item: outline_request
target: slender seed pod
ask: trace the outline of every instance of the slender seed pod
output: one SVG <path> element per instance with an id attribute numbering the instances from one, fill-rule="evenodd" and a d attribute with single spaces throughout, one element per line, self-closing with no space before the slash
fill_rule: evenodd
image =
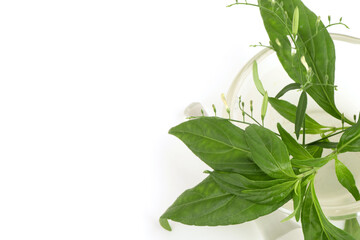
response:
<path id="1" fill-rule="evenodd" d="M 230 119 L 230 109 L 227 103 L 224 93 L 222 93 L 221 96 L 221 98 L 223 102 L 226 109 L 227 114 L 228 113 Z"/>
<path id="2" fill-rule="evenodd" d="M 250 100 L 250 109 L 251 117 L 253 117 L 253 100 Z"/>
<path id="3" fill-rule="evenodd" d="M 216 117 L 216 108 L 214 104 L 212 104 L 212 107 L 215 115 Z"/>
<path id="4" fill-rule="evenodd" d="M 298 32 L 299 26 L 299 9 L 297 6 L 294 11 L 293 17 L 292 28 L 292 32 L 293 36 L 296 36 Z"/>
<path id="5" fill-rule="evenodd" d="M 262 106 L 261 111 L 261 117 L 262 123 L 264 126 L 264 120 L 266 115 L 268 103 L 268 95 L 267 90 L 264 95 Z"/>

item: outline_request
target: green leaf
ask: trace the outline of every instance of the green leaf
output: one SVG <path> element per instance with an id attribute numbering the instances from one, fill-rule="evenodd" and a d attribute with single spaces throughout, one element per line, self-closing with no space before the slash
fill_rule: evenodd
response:
<path id="1" fill-rule="evenodd" d="M 331 115 L 341 120 L 341 114 L 335 106 L 334 95 L 335 50 L 333 42 L 328 32 L 321 21 L 316 26 L 317 16 L 312 12 L 299 0 L 277 0 L 277 8 L 272 6 L 271 1 L 265 0 L 258 0 L 260 7 L 260 11 L 263 21 L 266 30 L 272 43 L 280 42 L 280 44 L 272 44 L 282 65 L 290 77 L 296 82 L 303 85 L 307 80 L 308 72 L 301 63 L 300 58 L 304 56 L 314 75 L 312 80 L 315 84 L 307 89 L 308 94 L 313 98 L 318 105 Z M 292 21 L 296 6 L 299 10 L 299 25 L 296 40 L 292 36 Z M 291 36 L 293 42 L 297 50 L 295 55 L 292 50 L 292 45 L 287 36 Z"/>
<path id="2" fill-rule="evenodd" d="M 296 180 L 291 180 L 283 183 L 272 186 L 268 188 L 258 189 L 254 189 L 244 190 L 238 194 L 241 197 L 250 201 L 260 204 L 273 204 L 277 202 L 281 201 L 289 196 L 292 191 L 293 191 Z"/>
<path id="3" fill-rule="evenodd" d="M 292 137 L 278 122 L 277 127 L 281 137 L 287 148 L 289 152 L 294 158 L 301 159 L 312 159 L 313 157 L 309 152 Z"/>
<path id="4" fill-rule="evenodd" d="M 185 191 L 167 210 L 161 217 L 163 219 L 168 219 L 190 225 L 205 226 L 213 226 L 238 224 L 256 219 L 257 218 L 269 214 L 277 209 L 287 202 L 290 198 L 287 198 L 273 204 L 258 204 L 251 202 L 229 193 L 219 187 L 219 185 L 209 176 L 202 182 L 193 188 Z"/>
<path id="5" fill-rule="evenodd" d="M 255 85 L 257 89 L 263 96 L 265 95 L 265 91 L 263 87 L 262 83 L 259 77 L 258 70 L 258 66 L 256 61 L 254 61 L 253 64 L 253 78 Z"/>
<path id="6" fill-rule="evenodd" d="M 284 100 L 269 97 L 269 102 L 274 109 L 283 117 L 289 121 L 295 124 L 297 107 L 294 105 Z M 308 129 L 314 129 L 318 130 L 326 127 L 322 125 L 316 122 L 316 121 L 306 114 L 305 117 L 305 128 Z"/>
<path id="7" fill-rule="evenodd" d="M 304 123 L 306 111 L 307 105 L 307 96 L 306 92 L 303 91 L 299 99 L 299 101 L 296 112 L 295 125 L 295 133 L 297 138 L 299 138 L 301 128 L 302 128 Z M 305 125 L 306 127 L 306 124 Z"/>
<path id="8" fill-rule="evenodd" d="M 228 120 L 215 117 L 202 117 L 182 123 L 174 128 L 170 129 L 169 133 L 176 136 L 185 143 L 190 150 L 209 166 L 215 170 L 235 172 L 248 176 L 259 177 L 263 177 L 264 173 L 260 169 L 251 159 L 250 151 L 245 138 L 245 132 L 228 121 Z"/>
<path id="9" fill-rule="evenodd" d="M 305 195 L 306 186 L 302 187 L 302 181 L 300 181 L 298 185 L 297 185 L 293 194 L 294 215 L 297 222 L 298 221 L 299 221 L 301 215 L 301 211 L 303 203 L 304 193 Z"/>
<path id="10" fill-rule="evenodd" d="M 310 185 L 313 202 L 319 217 L 321 221 L 323 227 L 330 236 L 337 240 L 355 240 L 351 236 L 342 230 L 338 228 L 331 224 L 322 211 L 321 207 L 317 198 L 315 191 L 314 183 L 312 182 Z"/>
<path id="11" fill-rule="evenodd" d="M 322 158 L 302 159 L 295 159 L 295 158 L 291 160 L 292 165 L 298 167 L 314 167 L 319 168 L 327 164 L 330 160 L 334 159 L 334 155 L 330 155 Z"/>
<path id="12" fill-rule="evenodd" d="M 310 189 L 307 189 L 306 194 L 304 200 L 303 207 L 301 213 L 301 218 L 302 228 L 305 240 L 325 240 L 329 239 L 326 235 L 322 225 L 313 201 L 312 196 Z"/>
<path id="13" fill-rule="evenodd" d="M 293 189 L 296 182 L 296 180 L 290 180 L 278 179 L 262 181 L 256 181 L 248 179 L 240 174 L 214 171 L 210 173 L 214 180 L 218 183 L 221 188 L 230 193 L 241 197 L 244 199 L 260 204 L 272 204 L 281 201 L 290 195 Z"/>
<path id="14" fill-rule="evenodd" d="M 312 240 L 317 239 L 323 240 L 327 239 L 336 240 L 354 240 L 354 238 L 344 231 L 336 227 L 330 223 L 322 211 L 316 195 L 313 181 L 312 181 L 307 191 L 305 198 L 301 215 L 301 219 L 303 232 L 305 240 Z"/>
<path id="15" fill-rule="evenodd" d="M 349 219 L 345 221 L 345 224 L 344 231 L 348 233 L 352 236 L 357 240 L 360 240 L 360 227 L 357 218 L 352 218 L 354 219 Z"/>
<path id="16" fill-rule="evenodd" d="M 313 145 L 318 146 L 325 149 L 333 149 L 337 148 L 338 144 L 337 142 L 322 141 L 319 141 L 315 142 L 309 145 Z"/>
<path id="17" fill-rule="evenodd" d="M 337 147 L 339 153 L 348 152 L 359 152 L 360 150 L 360 122 L 359 120 L 356 124 L 346 130 L 341 137 L 339 141 L 339 143 Z M 360 120 L 360 115 L 359 118 Z"/>
<path id="18" fill-rule="evenodd" d="M 299 89 L 301 88 L 301 85 L 298 83 L 293 83 L 289 84 L 279 91 L 279 93 L 274 97 L 277 99 L 278 99 L 283 96 L 283 95 L 289 91 Z"/>
<path id="19" fill-rule="evenodd" d="M 288 152 L 286 146 L 276 135 L 276 134 L 266 128 L 255 125 L 249 125 L 245 130 L 246 140 L 250 149 L 253 161 L 258 165 L 261 170 L 270 176 L 274 178 L 284 178 L 295 177 L 290 161 Z"/>
<path id="20" fill-rule="evenodd" d="M 209 173 L 220 186 L 230 192 L 234 194 L 236 192 L 248 189 L 259 189 L 268 188 L 275 185 L 283 183 L 287 180 L 283 179 L 276 179 L 260 180 L 256 180 L 250 179 L 238 173 L 225 172 L 219 171 L 214 171 Z"/>
<path id="21" fill-rule="evenodd" d="M 340 183 L 352 194 L 356 201 L 360 200 L 360 194 L 358 189 L 356 186 L 355 180 L 354 177 L 348 168 L 340 161 L 336 158 L 335 159 L 335 167 L 336 175 Z"/>
<path id="22" fill-rule="evenodd" d="M 301 185 L 301 180 L 298 180 L 295 185 L 294 187 L 293 198 L 293 203 L 294 211 L 284 219 L 280 222 L 284 222 L 289 220 L 295 217 L 296 221 L 299 221 L 301 212 L 302 201 L 303 195 Z"/>
<path id="23" fill-rule="evenodd" d="M 306 148 L 309 153 L 315 158 L 321 158 L 323 152 L 323 148 L 319 147 L 320 146 L 311 145 L 307 145 Z"/>

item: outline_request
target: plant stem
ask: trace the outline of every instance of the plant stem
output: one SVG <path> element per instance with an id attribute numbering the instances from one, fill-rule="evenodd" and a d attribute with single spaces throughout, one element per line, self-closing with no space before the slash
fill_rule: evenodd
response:
<path id="1" fill-rule="evenodd" d="M 257 124 L 260 126 L 262 126 L 254 117 L 246 112 L 245 109 L 242 108 L 240 102 L 239 103 L 239 109 L 247 116 L 251 119 Z"/>
<path id="2" fill-rule="evenodd" d="M 342 130 L 338 132 L 334 133 L 333 133 L 322 138 L 307 144 L 307 145 L 311 145 L 313 144 L 329 138 L 342 133 L 347 129 L 343 130 Z"/>

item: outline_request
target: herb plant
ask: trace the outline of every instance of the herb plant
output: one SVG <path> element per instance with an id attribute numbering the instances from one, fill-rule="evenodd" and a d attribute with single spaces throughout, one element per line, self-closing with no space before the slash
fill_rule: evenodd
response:
<path id="1" fill-rule="evenodd" d="M 253 107 L 251 102 L 249 114 L 244 108 L 244 104 L 239 99 L 239 107 L 243 114 L 243 120 L 233 120 L 224 95 L 223 99 L 229 118 L 216 117 L 216 109 L 213 104 L 215 117 L 195 117 L 171 129 L 169 133 L 179 138 L 198 157 L 213 170 L 205 172 L 208 176 L 199 184 L 181 194 L 160 218 L 160 223 L 166 230 L 171 230 L 168 219 L 190 225 L 205 226 L 212 226 L 238 224 L 253 220 L 276 210 L 292 199 L 295 211 L 283 221 L 293 218 L 301 222 L 305 240 L 322 239 L 359 239 L 360 227 L 356 220 L 350 220 L 346 222 L 344 231 L 331 224 L 322 211 L 315 191 L 314 180 L 319 169 L 330 161 L 335 161 L 335 172 L 340 183 L 351 193 L 355 200 L 360 200 L 360 194 L 351 171 L 339 160 L 338 154 L 346 152 L 360 152 L 360 122 L 354 117 L 355 122 L 346 118 L 336 106 L 334 98 L 335 52 L 334 43 L 327 30 L 331 25 L 342 24 L 342 19 L 337 23 L 332 23 L 329 16 L 329 25 L 325 26 L 319 17 L 312 12 L 299 0 L 258 0 L 257 4 L 236 1 L 233 5 L 248 5 L 258 7 L 266 30 L 270 39 L 270 48 L 275 51 L 283 67 L 294 83 L 287 85 L 274 97 L 268 95 L 259 78 L 257 63 L 253 62 L 253 77 L 256 88 L 263 97 L 260 122 L 253 117 Z M 326 113 L 342 122 L 342 127 L 325 126 L 317 122 L 306 113 L 307 101 L 310 96 Z M 294 124 L 294 137 L 278 123 L 276 132 L 267 129 L 264 124 L 268 103 L 283 117 Z M 290 94 L 291 89 L 301 91 L 297 106 L 281 99 L 284 94 Z M 319 139 L 310 143 L 306 141 L 306 134 L 320 135 Z M 330 142 L 329 137 L 342 134 L 339 142 Z M 333 149 L 329 155 L 323 155 L 323 149 Z M 244 130 L 234 123 L 242 123 L 248 125 Z"/>

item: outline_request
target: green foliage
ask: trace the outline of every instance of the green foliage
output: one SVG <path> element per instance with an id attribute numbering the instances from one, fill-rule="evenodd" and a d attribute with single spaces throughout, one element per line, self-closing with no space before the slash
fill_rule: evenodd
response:
<path id="1" fill-rule="evenodd" d="M 338 180 L 353 196 L 356 200 L 360 200 L 360 194 L 356 186 L 354 178 L 349 169 L 337 158 L 339 153 L 348 152 L 360 152 L 360 122 L 346 127 L 344 123 L 352 124 L 335 106 L 334 93 L 335 49 L 331 38 L 326 28 L 317 16 L 312 12 L 299 0 L 258 0 L 259 5 L 237 1 L 234 5 L 247 5 L 259 7 L 263 22 L 270 39 L 271 47 L 276 53 L 284 69 L 295 82 L 286 86 L 274 97 L 269 97 L 260 80 L 257 63 L 253 62 L 253 78 L 256 89 L 264 96 L 261 108 L 261 122 L 254 118 L 252 101 L 250 101 L 250 114 L 245 111 L 244 102 L 239 101 L 239 107 L 243 116 L 242 120 L 231 119 L 225 96 L 222 96 L 229 117 L 225 119 L 218 117 L 195 117 L 172 128 L 169 133 L 179 138 L 201 160 L 214 170 L 205 172 L 210 175 L 199 184 L 181 194 L 159 219 L 160 225 L 171 232 L 168 219 L 190 225 L 212 226 L 238 224 L 250 221 L 273 212 L 291 199 L 293 200 L 294 212 L 282 221 L 295 217 L 296 221 L 301 221 L 305 240 L 321 239 L 342 240 L 360 239 L 360 227 L 356 220 L 347 221 L 344 231 L 332 225 L 323 213 L 315 192 L 314 180 L 318 170 L 330 161 L 335 160 L 335 170 Z M 312 98 L 324 111 L 342 121 L 343 127 L 327 126 L 318 123 L 306 113 L 308 97 Z M 296 139 L 278 123 L 278 134 L 264 127 L 268 103 L 283 117 L 293 124 Z M 297 106 L 279 98 L 290 91 L 297 89 L 302 91 Z M 319 134 L 319 139 L 312 142 L 306 142 L 306 134 Z M 343 134 L 338 142 L 330 142 L 330 137 Z M 334 150 L 329 154 L 322 156 L 325 148 Z M 234 125 L 238 123 L 247 124 L 245 129 Z M 301 145 L 297 140 L 301 133 L 303 138 Z M 213 104 L 215 116 L 216 110 Z"/>
<path id="2" fill-rule="evenodd" d="M 296 221 L 299 221 L 301 213 L 303 201 L 304 195 L 306 189 L 306 185 L 304 186 L 302 186 L 302 181 L 299 181 L 295 188 L 293 195 L 293 200 L 294 212 L 293 216 L 294 214 Z"/>
<path id="3" fill-rule="evenodd" d="M 251 153 L 245 138 L 245 131 L 237 127 L 228 121 L 228 120 L 215 117 L 202 117 L 182 123 L 174 128 L 170 129 L 169 133 L 177 137 L 184 142 L 189 149 L 209 166 L 215 170 L 237 172 L 249 176 L 253 176 L 257 177 L 263 175 L 263 173 L 260 169 L 251 159 Z"/>
<path id="4" fill-rule="evenodd" d="M 320 205 L 316 196 L 313 180 L 309 186 L 309 187 L 305 196 L 301 218 L 302 225 L 304 237 L 305 239 L 334 240 L 354 240 L 354 238 L 347 233 L 331 224 L 325 216 L 321 209 Z"/>
<path id="5" fill-rule="evenodd" d="M 355 180 L 352 174 L 348 168 L 340 161 L 336 158 L 335 161 L 335 167 L 336 175 L 340 183 L 352 194 L 356 201 L 360 200 L 360 195 L 359 191 L 356 186 Z"/>
<path id="6" fill-rule="evenodd" d="M 277 127 L 279 132 L 283 142 L 284 142 L 290 154 L 291 155 L 295 158 L 300 160 L 313 159 L 313 156 L 302 146 L 281 126 L 278 122 Z"/>
<path id="7" fill-rule="evenodd" d="M 321 158 L 303 159 L 298 159 L 294 158 L 291 162 L 293 166 L 298 167 L 307 167 L 320 168 L 325 165 L 331 160 L 335 158 L 334 157 L 333 155 L 328 155 L 328 156 Z"/>
<path id="8" fill-rule="evenodd" d="M 264 181 L 257 181 L 251 180 L 237 173 L 221 172 L 213 171 L 215 172 L 210 173 L 214 180 L 218 183 L 220 187 L 228 192 L 241 197 L 244 199 L 260 204 L 272 204 L 281 201 L 286 198 L 290 195 L 294 188 L 295 180 L 277 179 L 272 179 Z"/>
<path id="9" fill-rule="evenodd" d="M 258 0 L 261 14 L 265 28 L 268 34 L 273 47 L 282 65 L 290 77 L 296 82 L 303 85 L 307 82 L 308 69 L 304 68 L 300 60 L 303 55 L 313 73 L 312 82 L 317 83 L 306 90 L 312 98 L 328 113 L 336 118 L 341 119 L 341 114 L 335 105 L 334 96 L 335 49 L 334 44 L 327 30 L 321 31 L 316 30 L 326 28 L 321 21 L 317 23 L 317 16 L 312 12 L 299 0 L 277 0 L 275 8 L 269 0 Z M 299 10 L 298 31 L 295 37 L 292 33 L 293 22 L 291 20 L 297 7 Z M 295 54 L 292 48 L 292 44 L 295 48 Z M 280 41 L 280 45 L 274 43 Z M 315 31 L 318 34 L 314 35 Z"/>
<path id="10" fill-rule="evenodd" d="M 202 182 L 193 188 L 186 191 L 178 197 L 176 201 L 171 205 L 161 217 L 160 219 L 168 219 L 190 225 L 205 226 L 213 226 L 238 224 L 256 219 L 261 216 L 269 214 L 277 209 L 287 202 L 290 198 L 286 198 L 273 204 L 257 204 L 225 191 L 209 176 Z"/>
<path id="11" fill-rule="evenodd" d="M 321 158 L 323 152 L 323 148 L 319 146 L 313 145 L 308 145 L 307 144 L 306 149 L 314 158 Z"/>
<path id="12" fill-rule="evenodd" d="M 260 168 L 263 171 L 270 176 L 274 178 L 284 178 L 295 177 L 290 161 L 288 152 L 285 144 L 271 131 L 265 128 L 259 126 L 253 125 L 249 125 L 245 130 L 246 141 L 247 141 L 251 154 L 253 160 Z"/>
<path id="13" fill-rule="evenodd" d="M 342 135 L 338 144 L 337 147 L 339 153 L 348 152 L 359 152 L 360 150 L 360 122 L 359 120 L 356 124 L 346 130 L 343 135 Z"/>
<path id="14" fill-rule="evenodd" d="M 279 98 L 280 98 L 288 92 L 292 90 L 300 89 L 301 87 L 302 86 L 298 83 L 292 83 L 287 85 L 282 89 L 281 89 L 277 95 L 274 97 L 278 99 Z"/>
<path id="15" fill-rule="evenodd" d="M 297 108 L 296 106 L 284 100 L 269 97 L 269 102 L 274 109 L 283 117 L 289 121 L 295 124 L 296 120 L 296 116 Z M 306 114 L 305 115 L 305 125 L 306 129 L 311 130 L 310 132 L 316 134 L 321 133 L 321 129 L 326 128 L 326 127 L 322 125 L 317 122 L 312 118 Z"/>

